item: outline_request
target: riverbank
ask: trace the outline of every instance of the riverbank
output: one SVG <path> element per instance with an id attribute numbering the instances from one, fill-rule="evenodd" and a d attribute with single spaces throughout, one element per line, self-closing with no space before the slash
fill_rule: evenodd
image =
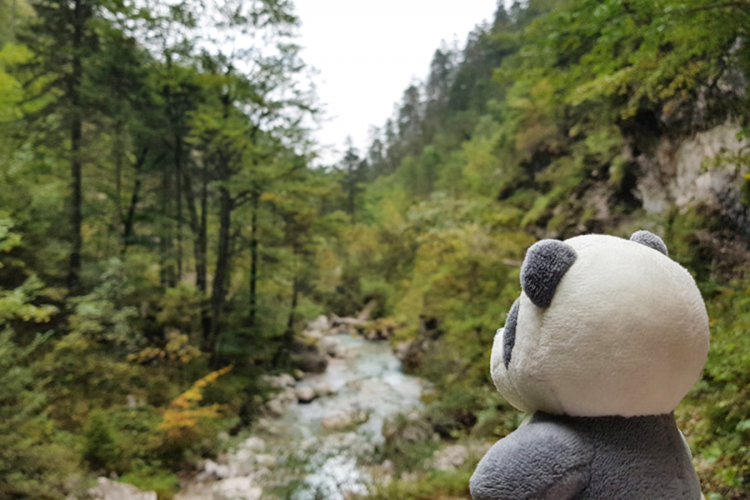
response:
<path id="1" fill-rule="evenodd" d="M 174 500 L 350 500 L 356 498 L 434 498 L 433 492 L 451 494 L 450 498 L 467 498 L 468 475 L 490 443 L 443 441 L 425 415 L 422 397 L 431 390 L 426 382 L 415 376 L 405 374 L 401 360 L 383 337 L 350 325 L 329 323 L 327 318 L 320 317 L 310 323 L 298 342 L 305 342 L 303 365 L 326 367 L 321 373 L 296 372 L 263 376 L 262 381 L 272 392 L 263 405 L 262 416 L 249 428 L 234 436 L 223 433 L 218 435 L 220 454 L 198 462 L 195 468 L 180 473 L 180 488 Z M 139 491 L 130 486 L 101 478 L 95 492 L 98 499 L 156 500 L 156 493 Z"/>
<path id="2" fill-rule="evenodd" d="M 429 471 L 441 471 L 449 475 L 469 463 L 473 465 L 489 446 L 483 443 L 442 445 L 440 437 L 425 419 L 421 397 L 428 386 L 423 380 L 406 374 L 388 342 L 381 340 L 369 340 L 352 328 L 345 334 L 321 317 L 311 322 L 304 336 L 327 354 L 327 367 L 323 373 L 298 373 L 296 378 L 289 374 L 265 377 L 264 381 L 276 389 L 276 394 L 266 403 L 264 414 L 249 431 L 233 438 L 224 435 L 226 452 L 213 460 L 203 461 L 198 472 L 183 480 L 176 500 L 251 500 L 274 499 L 310 500 L 341 500 L 377 495 L 400 481 L 415 484 Z"/>

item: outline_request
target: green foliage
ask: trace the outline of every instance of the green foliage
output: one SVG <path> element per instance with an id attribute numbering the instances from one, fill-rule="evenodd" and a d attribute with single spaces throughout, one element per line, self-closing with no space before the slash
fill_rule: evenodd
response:
<path id="1" fill-rule="evenodd" d="M 70 299 L 73 311 L 69 318 L 71 332 L 94 342 L 108 342 L 132 351 L 142 343 L 142 339 L 132 327 L 132 321 L 138 316 L 135 307 L 122 307 L 122 298 L 130 291 L 119 260 L 113 259 L 108 264 L 106 269 L 101 276 L 99 285 L 87 295 Z"/>
<path id="2" fill-rule="evenodd" d="M 170 500 L 179 489 L 179 479 L 173 472 L 159 468 L 142 461 L 138 461 L 133 464 L 131 471 L 121 477 L 120 481 L 131 484 L 144 491 L 153 491 L 157 493 L 159 499 Z"/>
<path id="3" fill-rule="evenodd" d="M 163 12 L 126 3 L 80 2 L 79 12 L 60 0 L 19 1 L 13 34 L 0 34 L 0 330 L 0 497 L 61 499 L 89 472 L 117 472 L 124 480 L 168 498 L 176 492 L 176 470 L 195 457 L 215 454 L 215 434 L 229 426 L 249 424 L 258 415 L 259 374 L 287 365 L 294 336 L 308 319 L 322 313 L 355 314 L 374 299 L 371 321 L 394 332 L 394 342 L 411 342 L 408 367 L 434 384 L 424 401 L 431 426 L 445 438 L 497 439 L 519 426 L 521 416 L 496 394 L 487 371 L 491 343 L 519 289 L 519 267 L 526 248 L 540 237 L 563 238 L 592 231 L 623 235 L 643 227 L 664 234 L 674 258 L 692 270 L 708 303 L 714 339 L 705 375 L 678 413 L 710 498 L 745 498 L 750 484 L 747 355 L 748 292 L 745 237 L 750 184 L 744 180 L 748 152 L 722 153 L 705 167 L 722 170 L 741 185 L 733 220 L 704 208 L 677 209 L 651 216 L 641 210 L 636 187 L 641 155 L 649 156 L 663 137 L 677 138 L 733 117 L 743 123 L 748 120 L 746 88 L 750 59 L 744 43 L 750 10 L 744 3 L 701 0 L 533 0 L 499 8 L 493 21 L 475 29 L 461 51 L 445 46 L 436 51 L 426 83 L 409 85 L 395 113 L 362 155 L 352 145 L 336 167 L 310 168 L 314 148 L 303 125 L 315 109 L 298 76 L 304 68 L 291 35 L 298 23 L 289 3 L 263 0 L 224 10 L 212 2 L 175 6 Z M 396 480 L 371 493 L 374 498 L 465 498 L 469 467 L 452 473 L 420 470 L 435 443 L 394 443 L 385 451 L 399 471 L 418 470 L 417 481 Z M 242 31 L 261 36 L 269 44 L 225 53 Z M 207 32 L 220 37 L 211 48 L 197 42 Z M 9 9 L 0 5 L 0 23 L 9 25 Z"/>
<path id="4" fill-rule="evenodd" d="M 749 414 L 750 378 L 745 367 L 750 363 L 750 341 L 745 333 L 750 325 L 748 309 L 750 305 L 750 282 L 744 279 L 734 281 L 720 288 L 707 303 L 712 333 L 711 348 L 702 379 L 695 387 L 686 403 L 683 403 L 680 414 L 697 454 L 704 466 L 699 468 L 703 479 L 711 492 L 721 494 L 723 498 L 741 498 L 740 492 L 744 486 L 742 479 L 750 474 L 750 462 L 747 455 L 750 449 Z"/>
<path id="5" fill-rule="evenodd" d="M 3 451 L 0 457 L 0 498 L 29 497 L 44 499 L 64 499 L 65 485 L 79 474 L 78 465 L 80 458 L 76 452 L 77 440 L 59 427 L 45 412 L 46 400 L 44 380 L 36 377 L 31 365 L 31 358 L 44 342 L 43 337 L 39 337 L 27 347 L 19 347 L 13 340 L 13 332 L 6 328 L 0 335 L 0 446 Z"/>
<path id="6" fill-rule="evenodd" d="M 434 471 L 430 472 L 420 477 L 415 481 L 393 480 L 385 486 L 378 485 L 365 498 L 376 500 L 446 500 L 458 498 L 469 498 L 468 485 L 473 469 L 466 468 L 456 472 Z"/>
<path id="7" fill-rule="evenodd" d="M 90 414 L 86 425 L 84 429 L 85 446 L 84 453 L 84 457 L 92 468 L 96 470 L 101 470 L 117 462 L 118 452 L 112 435 L 113 431 L 105 413 L 100 411 L 95 411 Z"/>
<path id="8" fill-rule="evenodd" d="M 520 425 L 520 415 L 498 397 L 487 372 L 492 339 L 518 292 L 518 269 L 526 247 L 541 237 L 564 238 L 591 231 L 626 236 L 643 227 L 665 235 L 672 257 L 692 271 L 708 303 L 714 339 L 705 376 L 677 414 L 696 453 L 696 466 L 711 498 L 745 498 L 750 476 L 746 459 L 748 422 L 745 330 L 746 270 L 735 267 L 747 262 L 747 182 L 742 182 L 747 163 L 746 151 L 719 153 L 705 168 L 721 168 L 742 187 L 736 204 L 720 214 L 703 207 L 673 209 L 657 215 L 641 211 L 636 185 L 641 169 L 637 155 L 654 156 L 659 139 L 675 139 L 725 121 L 729 114 L 743 124 L 748 119 L 745 81 L 749 67 L 747 52 L 740 49 L 750 11 L 744 3 L 701 0 L 623 1 L 576 0 L 567 2 L 518 2 L 509 12 L 499 9 L 495 23 L 473 33 L 457 65 L 451 67 L 442 48 L 437 52 L 425 87 L 408 89 L 397 114 L 371 146 L 372 170 L 381 176 L 364 186 L 360 224 L 343 233 L 334 261 L 341 271 L 336 284 L 347 296 L 349 310 L 360 309 L 371 295 L 388 305 L 377 311 L 398 325 L 394 341 L 411 343 L 406 366 L 433 382 L 435 390 L 424 397 L 432 426 L 445 437 L 502 437 Z M 374 498 L 437 498 L 438 490 L 426 489 L 422 478 L 415 483 L 396 481 L 372 494 Z M 487 90 L 487 75 L 494 75 L 494 88 Z M 415 118 L 420 103 L 426 113 Z"/>

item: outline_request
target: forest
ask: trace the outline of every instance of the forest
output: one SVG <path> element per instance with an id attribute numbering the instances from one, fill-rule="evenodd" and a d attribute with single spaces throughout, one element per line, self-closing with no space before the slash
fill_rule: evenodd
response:
<path id="1" fill-rule="evenodd" d="M 498 6 L 492 21 L 477 25 L 462 47 L 437 47 L 426 78 L 406 88 L 392 118 L 376 130 L 366 151 L 350 147 L 338 163 L 321 167 L 311 131 L 321 112 L 295 37 L 300 23 L 291 0 L 196 0 L 140 2 L 125 0 L 2 0 L 0 14 L 0 499 L 84 499 L 98 476 L 110 477 L 171 500 L 201 461 L 214 459 L 266 417 L 266 404 L 278 391 L 268 377 L 325 370 L 316 342 L 301 334 L 315 317 L 350 318 L 353 335 L 381 332 L 402 360 L 404 370 L 430 385 L 421 398 L 426 438 L 388 441 L 375 452 L 392 465 L 391 480 L 376 484 L 355 498 L 428 499 L 469 498 L 468 481 L 477 460 L 442 470 L 428 460 L 441 447 L 468 442 L 492 443 L 517 428 L 523 417 L 496 393 L 488 369 L 493 338 L 519 293 L 520 264 L 527 248 L 539 239 L 603 233 L 626 237 L 639 228 L 662 235 L 673 258 L 693 273 L 710 313 L 711 351 L 701 379 L 676 412 L 707 500 L 750 499 L 750 99 L 749 0 L 531 0 Z"/>

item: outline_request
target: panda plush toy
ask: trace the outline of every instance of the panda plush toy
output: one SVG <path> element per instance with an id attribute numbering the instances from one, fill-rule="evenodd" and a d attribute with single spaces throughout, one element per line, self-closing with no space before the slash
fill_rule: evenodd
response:
<path id="1" fill-rule="evenodd" d="M 498 391 L 514 406 L 530 415 L 526 424 L 498 442 L 484 455 L 470 481 L 473 500 L 659 500 L 698 500 L 702 498 L 698 479 L 692 465 L 689 449 L 671 413 L 697 380 L 707 357 L 709 345 L 708 317 L 699 291 L 689 272 L 669 258 L 663 239 L 647 231 L 637 231 L 629 240 L 603 235 L 584 235 L 564 241 L 542 240 L 530 247 L 521 268 L 522 293 L 510 309 L 505 326 L 497 331 L 491 357 L 491 374 Z"/>

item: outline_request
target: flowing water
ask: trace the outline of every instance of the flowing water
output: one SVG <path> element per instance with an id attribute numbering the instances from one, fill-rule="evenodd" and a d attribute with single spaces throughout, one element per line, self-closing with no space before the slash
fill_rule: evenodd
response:
<path id="1" fill-rule="evenodd" d="M 384 441 L 381 431 L 385 417 L 419 405 L 422 388 L 421 381 L 402 372 L 400 361 L 394 356 L 387 342 L 374 342 L 347 335 L 338 335 L 335 339 L 345 347 L 348 357 L 331 360 L 325 373 L 302 381 L 300 385 L 314 386 L 322 382 L 328 383 L 334 391 L 333 395 L 315 400 L 311 403 L 293 405 L 283 421 L 290 443 L 312 453 L 308 457 L 308 473 L 303 485 L 293 497 L 299 500 L 310 500 L 321 498 L 334 500 L 344 498 L 348 492 L 363 492 L 368 478 L 357 467 L 357 459 L 372 453 L 375 447 Z M 344 424 L 347 419 L 354 420 L 345 430 L 327 429 L 329 422 Z"/>
<path id="2" fill-rule="evenodd" d="M 357 336 L 341 334 L 331 337 L 342 346 L 345 353 L 344 357 L 331 359 L 327 369 L 324 373 L 307 377 L 298 383 L 298 387 L 328 385 L 333 391 L 331 395 L 320 397 L 307 404 L 292 403 L 283 417 L 266 422 L 265 428 L 257 433 L 266 445 L 265 453 L 275 456 L 276 463 L 272 470 L 255 474 L 245 471 L 233 475 L 248 474 L 246 478 L 252 477 L 252 486 L 262 488 L 262 498 L 272 498 L 296 500 L 343 500 L 355 493 L 363 493 L 371 479 L 370 469 L 360 466 L 361 462 L 371 461 L 378 447 L 384 440 L 381 430 L 385 419 L 390 415 L 419 406 L 423 382 L 402 372 L 400 361 L 394 356 L 387 342 L 372 342 Z M 215 493 L 217 484 L 209 482 L 196 482 L 187 486 L 177 498 L 181 500 L 206 500 L 230 498 L 235 496 Z M 242 469 L 242 464 L 230 464 L 240 459 L 241 453 L 233 452 L 227 461 L 235 470 Z M 261 498 L 248 493 L 244 498 L 240 493 L 239 500 Z"/>

